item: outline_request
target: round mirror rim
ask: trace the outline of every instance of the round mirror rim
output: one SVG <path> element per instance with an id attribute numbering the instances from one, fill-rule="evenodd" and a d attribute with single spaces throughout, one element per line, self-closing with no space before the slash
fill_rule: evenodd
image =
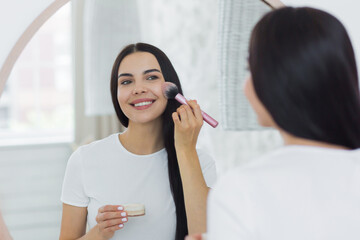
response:
<path id="1" fill-rule="evenodd" d="M 0 99 L 7 80 L 15 63 L 23 50 L 27 44 L 32 38 L 42 25 L 64 5 L 72 0 L 56 0 L 46 8 L 29 26 L 20 37 L 8 55 L 3 65 L 0 70 Z M 262 0 L 274 8 L 279 8 L 285 5 L 280 0 Z"/>
<path id="2" fill-rule="evenodd" d="M 19 38 L 14 46 L 11 50 L 6 59 L 0 71 L 0 99 L 7 80 L 15 63 L 27 44 L 44 23 L 60 9 L 60 8 L 71 0 L 56 0 L 48 6 L 45 10 L 41 12 L 27 28 L 24 32 Z"/>

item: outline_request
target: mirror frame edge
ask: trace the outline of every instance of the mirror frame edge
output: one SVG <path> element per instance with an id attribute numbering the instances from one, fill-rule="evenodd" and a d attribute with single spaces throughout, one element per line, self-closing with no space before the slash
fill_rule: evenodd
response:
<path id="1" fill-rule="evenodd" d="M 0 71 L 0 100 L 3 91 L 5 87 L 6 82 L 12 70 L 15 63 L 22 52 L 28 43 L 44 23 L 59 10 L 62 6 L 71 1 L 72 0 L 54 0 L 54 2 L 50 4 L 47 8 L 40 13 L 26 29 L 23 33 L 19 38 L 11 50 L 3 64 Z"/>
<path id="2" fill-rule="evenodd" d="M 270 6 L 273 9 L 282 8 L 280 7 L 285 7 L 286 5 L 280 0 L 260 0 L 262 1 L 266 4 Z"/>

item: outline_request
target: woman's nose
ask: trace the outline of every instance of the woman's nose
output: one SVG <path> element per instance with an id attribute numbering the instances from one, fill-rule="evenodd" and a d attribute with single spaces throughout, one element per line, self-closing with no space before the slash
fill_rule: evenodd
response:
<path id="1" fill-rule="evenodd" d="M 133 90 L 133 94 L 137 95 L 136 94 L 146 93 L 147 91 L 147 90 L 144 86 L 140 85 L 137 85 Z"/>

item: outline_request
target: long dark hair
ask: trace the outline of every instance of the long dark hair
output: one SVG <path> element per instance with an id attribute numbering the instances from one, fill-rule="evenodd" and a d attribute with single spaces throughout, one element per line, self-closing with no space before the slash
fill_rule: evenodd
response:
<path id="1" fill-rule="evenodd" d="M 298 137 L 344 146 L 353 149 L 360 147 L 360 103 L 358 77 L 354 53 L 349 37 L 343 25 L 333 16 L 323 11 L 311 8 L 298 8 L 286 7 L 268 13 L 258 22 L 252 32 L 249 49 L 249 65 L 256 94 L 269 112 L 278 126 L 287 132 Z"/>
<path id="2" fill-rule="evenodd" d="M 175 240 L 183 240 L 188 233 L 187 220 L 186 215 L 182 182 L 174 144 L 174 124 L 172 118 L 172 113 L 175 112 L 180 105 L 177 101 L 170 99 L 162 116 L 163 123 L 162 130 L 164 142 L 168 157 L 168 170 L 170 186 L 176 208 L 176 214 L 177 222 Z M 111 83 L 110 85 L 112 100 L 117 116 L 122 124 L 126 127 L 128 127 L 129 120 L 122 111 L 119 105 L 117 97 L 118 79 L 118 71 L 121 61 L 127 56 L 136 52 L 148 52 L 155 56 L 160 66 L 165 81 L 172 82 L 178 87 L 179 93 L 183 93 L 180 82 L 176 72 L 170 61 L 164 52 L 154 46 L 143 43 L 137 43 L 126 46 L 118 55 L 113 65 L 111 76 Z"/>

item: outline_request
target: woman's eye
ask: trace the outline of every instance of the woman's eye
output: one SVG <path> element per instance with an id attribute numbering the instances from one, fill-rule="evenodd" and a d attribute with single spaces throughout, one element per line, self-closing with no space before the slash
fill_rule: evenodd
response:
<path id="1" fill-rule="evenodd" d="M 158 79 L 158 77 L 154 75 L 155 76 L 150 76 L 146 79 L 149 80 L 153 80 Z"/>
<path id="2" fill-rule="evenodd" d="M 127 85 L 131 83 L 131 80 L 125 80 L 121 82 L 121 85 Z"/>

